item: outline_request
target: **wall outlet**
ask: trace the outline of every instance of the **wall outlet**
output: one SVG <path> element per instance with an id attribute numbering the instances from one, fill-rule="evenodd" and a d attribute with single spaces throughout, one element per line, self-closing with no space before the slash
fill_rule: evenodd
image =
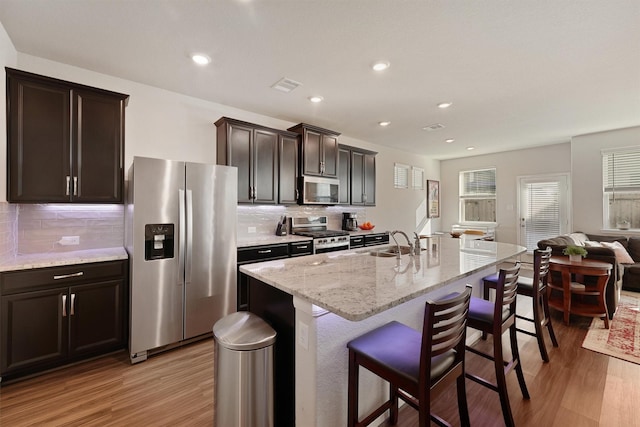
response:
<path id="1" fill-rule="evenodd" d="M 65 246 L 68 245 L 79 245 L 80 243 L 80 237 L 78 236 L 62 236 L 61 240 L 58 243 Z"/>
<path id="2" fill-rule="evenodd" d="M 256 227 L 248 227 L 248 233 L 256 233 Z"/>
<path id="3" fill-rule="evenodd" d="M 298 344 L 303 348 L 308 351 L 308 344 L 309 326 L 303 322 L 299 321 L 298 324 Z"/>

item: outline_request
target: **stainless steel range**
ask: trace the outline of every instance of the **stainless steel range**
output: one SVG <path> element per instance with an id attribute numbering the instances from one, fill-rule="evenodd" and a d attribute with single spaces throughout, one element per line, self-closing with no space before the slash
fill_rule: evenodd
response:
<path id="1" fill-rule="evenodd" d="M 314 238 L 313 239 L 314 254 L 324 253 L 329 252 L 349 249 L 349 244 L 350 240 L 348 232 L 340 230 L 329 230 L 327 225 L 328 221 L 326 216 L 313 216 L 311 217 L 292 217 L 290 227 L 291 233 Z"/>

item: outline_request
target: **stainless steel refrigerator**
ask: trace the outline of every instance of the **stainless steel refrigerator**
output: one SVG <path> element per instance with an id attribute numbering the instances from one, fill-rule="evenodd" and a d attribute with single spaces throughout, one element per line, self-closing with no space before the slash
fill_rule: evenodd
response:
<path id="1" fill-rule="evenodd" d="M 132 364 L 146 359 L 148 354 L 168 348 L 173 344 L 210 333 L 215 321 L 236 310 L 236 239 L 237 169 L 233 167 L 135 157 L 129 172 L 125 233 L 126 247 L 130 257 L 130 323 L 129 350 Z"/>

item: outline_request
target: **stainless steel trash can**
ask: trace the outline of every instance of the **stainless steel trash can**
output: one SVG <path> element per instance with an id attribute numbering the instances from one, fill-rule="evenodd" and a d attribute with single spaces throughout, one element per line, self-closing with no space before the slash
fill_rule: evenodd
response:
<path id="1" fill-rule="evenodd" d="M 257 315 L 249 312 L 236 312 L 221 319 L 213 325 L 214 345 L 214 426 L 221 427 L 273 427 L 273 394 L 274 390 L 273 375 L 273 347 L 276 337 L 276 331 Z"/>

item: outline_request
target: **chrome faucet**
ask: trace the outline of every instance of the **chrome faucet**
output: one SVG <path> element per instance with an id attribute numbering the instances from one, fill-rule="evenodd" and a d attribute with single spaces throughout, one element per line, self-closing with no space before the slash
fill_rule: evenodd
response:
<path id="1" fill-rule="evenodd" d="M 398 230 L 396 230 L 391 232 L 391 236 L 396 244 L 397 248 L 397 258 L 399 259 L 401 256 L 400 246 L 396 238 L 395 239 L 395 234 L 400 234 L 404 236 L 408 244 L 409 248 L 409 252 L 412 257 L 413 253 L 413 246 L 407 234 L 402 231 Z"/>
<path id="2" fill-rule="evenodd" d="M 413 253 L 416 255 L 420 255 L 421 250 L 420 239 L 419 234 L 418 236 L 417 232 L 414 232 L 414 242 Z"/>

